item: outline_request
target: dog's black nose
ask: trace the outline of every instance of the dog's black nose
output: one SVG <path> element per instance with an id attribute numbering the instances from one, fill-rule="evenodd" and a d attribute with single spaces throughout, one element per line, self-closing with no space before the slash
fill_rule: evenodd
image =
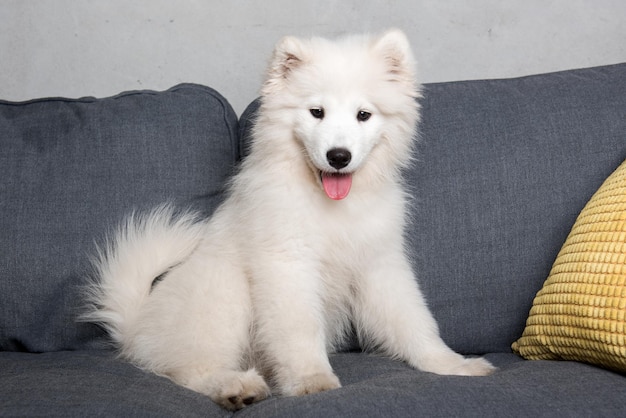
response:
<path id="1" fill-rule="evenodd" d="M 327 151 L 327 160 L 330 165 L 334 168 L 338 170 L 344 168 L 350 163 L 351 159 L 351 155 L 350 151 L 344 148 L 335 148 Z"/>

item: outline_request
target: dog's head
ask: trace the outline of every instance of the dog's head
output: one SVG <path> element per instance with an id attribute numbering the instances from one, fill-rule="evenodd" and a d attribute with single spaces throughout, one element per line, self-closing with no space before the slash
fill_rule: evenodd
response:
<path id="1" fill-rule="evenodd" d="M 262 90 L 262 103 L 273 116 L 273 123 L 288 127 L 293 138 L 305 151 L 307 162 L 328 197 L 338 201 L 349 194 L 354 176 L 365 176 L 369 167 L 368 182 L 390 176 L 410 160 L 414 131 L 418 116 L 418 105 L 415 99 L 420 95 L 415 76 L 415 65 L 406 35 L 397 30 L 392 30 L 376 38 L 354 36 L 335 41 L 316 38 L 305 40 L 292 37 L 283 38 L 276 46 Z"/>

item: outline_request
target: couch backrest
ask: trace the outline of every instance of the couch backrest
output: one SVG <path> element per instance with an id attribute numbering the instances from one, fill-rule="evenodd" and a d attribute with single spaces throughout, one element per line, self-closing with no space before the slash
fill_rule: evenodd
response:
<path id="1" fill-rule="evenodd" d="M 89 257 L 94 254 L 96 242 L 102 244 L 105 236 L 132 210 L 145 210 L 166 201 L 210 213 L 219 201 L 227 179 L 239 157 L 236 116 L 227 101 L 214 90 L 202 86 L 186 84 L 161 92 L 142 91 L 125 93 L 106 99 L 45 99 L 19 103 L 0 102 L 0 350 L 23 350 L 37 352 L 84 348 L 94 344 L 102 332 L 93 325 L 75 323 L 81 306 L 80 289 L 90 271 Z"/>
<path id="2" fill-rule="evenodd" d="M 456 350 L 466 353 L 510 351 L 510 344 L 521 335 L 534 295 L 540 288 L 579 211 L 603 181 L 626 157 L 626 64 L 510 79 L 429 84 L 424 86 L 423 115 L 416 163 L 406 174 L 407 185 L 412 195 L 412 222 L 407 233 L 411 257 L 422 288 L 439 323 L 443 338 Z M 241 136 L 248 141 L 259 102 L 253 102 L 240 119 Z"/>
<path id="3" fill-rule="evenodd" d="M 513 79 L 430 84 L 424 86 L 423 117 L 416 164 L 406 174 L 412 196 L 412 222 L 407 234 L 411 257 L 422 288 L 438 321 L 444 338 L 456 350 L 467 353 L 506 351 L 521 333 L 535 292 L 540 288 L 557 253 L 577 215 L 597 187 L 626 157 L 626 64 Z M 164 92 L 131 92 L 105 99 L 46 99 L 20 103 L 0 102 L 0 350 L 52 351 L 92 347 L 103 334 L 97 327 L 74 322 L 80 306 L 79 291 L 90 271 L 89 258 L 98 242 L 131 210 L 144 210 L 168 200 L 210 213 L 222 198 L 225 184 L 247 141 L 258 103 L 253 103 L 242 116 L 240 126 L 241 144 L 237 139 L 237 119 L 227 102 L 216 92 L 203 86 L 181 85 Z"/>

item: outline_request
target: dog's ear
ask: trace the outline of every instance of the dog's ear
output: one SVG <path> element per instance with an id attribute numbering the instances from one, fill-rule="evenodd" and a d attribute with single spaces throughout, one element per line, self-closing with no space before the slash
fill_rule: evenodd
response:
<path id="1" fill-rule="evenodd" d="M 277 86 L 282 84 L 289 76 L 292 71 L 303 64 L 306 56 L 305 47 L 300 39 L 290 36 L 288 36 L 281 39 L 276 45 L 268 68 L 266 80 L 262 92 L 270 92 Z"/>
<path id="2" fill-rule="evenodd" d="M 397 29 L 393 29 L 386 32 L 374 41 L 374 50 L 381 55 L 387 66 L 387 72 L 390 81 L 398 81 L 407 83 L 413 86 L 416 82 L 416 65 L 409 42 L 405 34 L 401 31 Z"/>

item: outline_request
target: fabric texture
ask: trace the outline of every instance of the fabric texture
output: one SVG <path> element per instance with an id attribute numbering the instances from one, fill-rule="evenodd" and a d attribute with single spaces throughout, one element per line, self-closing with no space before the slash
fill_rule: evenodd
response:
<path id="1" fill-rule="evenodd" d="M 227 101 L 215 91 L 206 87 L 186 84 L 174 87 L 166 92 L 139 91 L 125 93 L 106 99 L 45 99 L 19 103 L 0 102 L 0 267 L 0 350 L 40 352 L 82 348 L 92 345 L 100 330 L 91 324 L 77 324 L 75 320 L 81 308 L 80 287 L 91 272 L 89 257 L 95 254 L 96 243 L 102 244 L 105 236 L 132 210 L 146 210 L 167 200 L 183 207 L 190 206 L 209 214 L 219 201 L 227 180 L 238 157 L 237 118 Z"/>
<path id="2" fill-rule="evenodd" d="M 0 352 L 0 416 L 125 417 L 306 417 L 440 417 L 623 417 L 625 412 L 626 380 L 624 376 L 580 363 L 551 361 L 525 361 L 513 354 L 493 354 L 486 357 L 499 368 L 499 372 L 487 377 L 440 376 L 413 370 L 404 363 L 377 356 L 358 353 L 344 353 L 331 356 L 331 363 L 341 380 L 343 388 L 301 397 L 273 397 L 233 414 L 220 408 L 206 397 L 177 385 L 165 378 L 144 372 L 106 352 L 93 351 L 38 353 Z"/>
<path id="3" fill-rule="evenodd" d="M 65 351 L 41 354 L 10 352 L 0 353 L 0 384 L 2 396 L 0 400 L 0 416 L 41 417 L 159 417 L 229 416 L 225 411 L 205 396 L 183 388 L 167 379 L 143 371 L 105 351 L 84 350 L 75 352 Z"/>
<path id="4" fill-rule="evenodd" d="M 580 210 L 606 178 L 626 157 L 626 63 L 511 79 L 427 84 L 423 87 L 422 114 L 415 163 L 405 174 L 407 188 L 411 197 L 410 223 L 407 230 L 408 252 L 419 282 L 446 342 L 457 351 L 464 353 L 508 352 L 512 343 L 522 334 L 532 301 L 548 274 L 555 258 Z M 243 142 L 250 140 L 254 118 L 260 104 L 256 101 L 239 118 Z"/>
<path id="5" fill-rule="evenodd" d="M 626 372 L 626 161 L 604 182 L 581 212 L 556 259 L 549 276 L 535 298 L 522 337 L 513 344 L 513 350 L 528 359 L 535 360 L 541 359 L 554 360 L 561 359 L 582 361 Z"/>
<path id="6" fill-rule="evenodd" d="M 99 328 L 73 322 L 80 303 L 78 291 L 89 271 L 89 255 L 101 240 L 131 209 L 144 210 L 168 200 L 210 213 L 222 198 L 226 181 L 249 139 L 258 102 L 251 104 L 239 123 L 227 102 L 210 88 L 185 84 L 163 92 L 132 92 L 106 99 L 50 99 L 21 103 L 0 102 L 0 388 L 0 416 L 238 416 L 309 417 L 450 416 L 479 417 L 626 416 L 626 381 L 624 375 L 575 361 L 527 361 L 510 352 L 510 344 L 521 336 L 532 301 L 581 209 L 608 176 L 626 159 L 626 64 L 512 79 L 429 84 L 424 87 L 423 117 L 415 164 L 405 174 L 411 197 L 411 221 L 407 229 L 407 250 L 444 340 L 462 353 L 486 353 L 499 371 L 488 377 L 440 376 L 415 370 L 402 362 L 357 352 L 343 352 L 329 357 L 343 388 L 302 397 L 273 397 L 233 414 L 220 408 L 209 399 L 117 358 L 112 351 L 94 349 L 103 337 Z"/>

